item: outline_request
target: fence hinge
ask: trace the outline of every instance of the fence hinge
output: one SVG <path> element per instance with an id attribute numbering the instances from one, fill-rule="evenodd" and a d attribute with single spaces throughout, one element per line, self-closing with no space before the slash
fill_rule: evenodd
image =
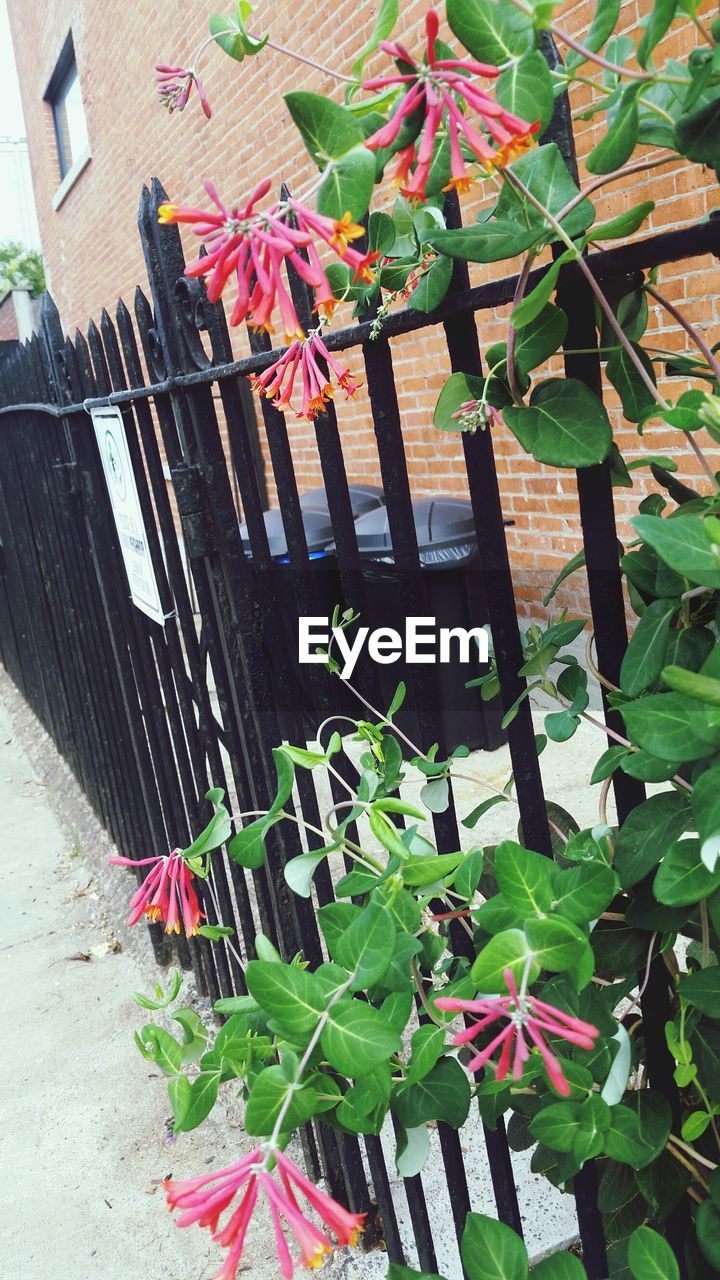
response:
<path id="1" fill-rule="evenodd" d="M 80 482 L 78 465 L 76 462 L 56 463 L 51 466 L 55 475 L 57 491 L 60 503 L 60 508 L 68 512 L 73 509 L 80 493 Z"/>
<path id="2" fill-rule="evenodd" d="M 181 464 L 170 470 L 182 526 L 186 554 L 191 558 L 207 557 L 216 551 L 217 545 L 211 513 L 207 499 L 206 485 L 200 467 Z"/>

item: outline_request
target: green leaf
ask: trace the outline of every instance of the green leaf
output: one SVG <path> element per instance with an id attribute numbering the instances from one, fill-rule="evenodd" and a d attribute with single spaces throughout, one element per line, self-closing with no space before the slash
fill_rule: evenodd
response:
<path id="1" fill-rule="evenodd" d="M 638 140 L 639 122 L 639 114 L 637 98 L 643 86 L 641 82 L 627 86 L 623 92 L 617 112 L 606 135 L 587 157 L 586 166 L 591 174 L 607 174 L 624 165 L 632 153 Z"/>
<path id="2" fill-rule="evenodd" d="M 317 198 L 317 209 L 320 214 L 338 220 L 348 212 L 356 223 L 366 215 L 375 182 L 375 162 L 373 154 L 363 145 L 358 145 L 332 161 L 330 172 L 321 185 Z"/>
<path id="3" fill-rule="evenodd" d="M 531 1274 L 533 1280 L 585 1280 L 586 1273 L 579 1259 L 570 1253 L 555 1253 L 534 1266 Z"/>
<path id="4" fill-rule="evenodd" d="M 419 1082 L 433 1069 L 444 1050 L 445 1035 L 444 1029 L 433 1024 L 422 1024 L 413 1034 L 411 1042 L 411 1054 L 405 1078 L 406 1083 L 411 1084 Z"/>
<path id="5" fill-rule="evenodd" d="M 193 1008 L 182 1008 L 170 1016 L 181 1025 L 183 1033 L 183 1065 L 192 1062 L 202 1054 L 208 1042 L 208 1032 L 201 1019 Z"/>
<path id="6" fill-rule="evenodd" d="M 458 412 L 463 404 L 480 398 L 483 394 L 486 379 L 457 372 L 450 376 L 443 387 L 434 410 L 433 425 L 440 430 L 461 431 L 461 426 L 457 419 L 453 419 L 453 415 Z"/>
<path id="7" fill-rule="evenodd" d="M 720 1269 L 720 1212 L 712 1199 L 708 1199 L 698 1206 L 695 1218 L 698 1242 L 705 1257 L 714 1269 Z"/>
<path id="8" fill-rule="evenodd" d="M 461 1256 L 468 1280 L 528 1280 L 528 1261 L 526 1248 L 519 1236 L 509 1227 L 495 1219 L 475 1213 L 468 1213 L 461 1244 Z"/>
<path id="9" fill-rule="evenodd" d="M 390 911 L 371 901 L 355 919 L 348 929 L 339 939 L 335 949 L 335 960 L 350 972 L 355 972 L 356 976 L 350 989 L 361 990 L 371 986 L 380 981 L 391 962 L 395 947 L 396 931 Z"/>
<path id="10" fill-rule="evenodd" d="M 219 47 L 229 56 L 238 62 L 242 62 L 246 56 L 257 54 L 266 46 L 269 37 L 267 35 L 258 40 L 251 37 L 245 28 L 245 21 L 253 11 L 253 6 L 241 0 L 234 13 L 229 15 L 211 14 L 209 22 L 209 29 Z M 228 31 L 232 34 L 216 34 Z"/>
<path id="11" fill-rule="evenodd" d="M 366 43 L 351 68 L 351 74 L 357 81 L 361 77 L 364 65 L 369 56 L 378 48 L 380 42 L 387 39 L 398 20 L 399 14 L 399 0 L 382 0 L 372 32 Z"/>
<path id="12" fill-rule="evenodd" d="M 577 379 L 569 378 L 564 380 L 553 379 L 541 384 L 534 393 L 529 408 L 509 408 L 504 411 L 505 421 L 524 449 L 538 461 L 559 467 L 580 468 L 600 463 L 608 454 L 612 440 L 612 433 L 606 410 L 598 397 Z"/>
<path id="13" fill-rule="evenodd" d="M 165 1075 L 174 1076 L 180 1071 L 183 1060 L 183 1047 L 167 1031 L 153 1024 L 147 1024 L 135 1036 L 136 1044 L 145 1057 L 150 1061 L 155 1063 Z"/>
<path id="14" fill-rule="evenodd" d="M 679 515 L 668 519 L 657 516 L 636 516 L 631 522 L 644 542 L 648 543 L 671 568 L 694 583 L 720 589 L 720 562 L 711 543 L 705 534 L 701 519 L 694 515 Z"/>
<path id="15" fill-rule="evenodd" d="M 519 374 L 526 375 L 543 363 L 558 350 L 566 336 L 568 324 L 565 312 L 549 302 L 543 308 L 532 323 L 517 330 L 515 341 L 515 361 Z"/>
<path id="16" fill-rule="evenodd" d="M 549 919 L 530 919 L 525 922 L 525 933 L 536 964 L 552 972 L 569 972 L 578 989 L 585 985 L 592 975 L 593 967 L 590 963 L 590 972 L 586 974 L 587 967 L 591 960 L 589 943 L 584 933 L 569 921 L 556 917 Z"/>
<path id="17" fill-rule="evenodd" d="M 611 1125 L 605 1136 L 605 1152 L 611 1159 L 628 1164 L 635 1169 L 642 1169 L 652 1162 L 664 1149 L 671 1126 L 671 1116 L 669 1104 L 663 1096 L 652 1090 L 641 1090 L 632 1097 L 632 1106 L 621 1104 L 611 1108 Z"/>
<path id="18" fill-rule="evenodd" d="M 402 868 L 402 875 L 404 884 L 415 887 L 422 887 L 436 883 L 453 872 L 463 862 L 465 855 L 462 850 L 457 853 L 427 856 L 412 856 Z"/>
<path id="19" fill-rule="evenodd" d="M 577 1103 L 561 1102 L 543 1106 L 530 1124 L 530 1130 L 534 1138 L 556 1151 L 572 1152 L 579 1126 L 580 1108 Z"/>
<path id="20" fill-rule="evenodd" d="M 657 681 L 662 671 L 669 633 L 670 622 L 679 607 L 678 601 L 657 600 L 650 604 L 640 619 L 622 661 L 620 676 L 621 690 L 629 697 L 634 697 L 643 692 Z"/>
<path id="21" fill-rule="evenodd" d="M 552 863 L 540 854 L 528 850 L 508 839 L 497 846 L 494 856 L 494 873 L 500 890 L 507 903 L 518 912 L 521 918 L 534 915 L 542 915 L 549 911 L 553 897 L 550 872 Z"/>
<path id="22" fill-rule="evenodd" d="M 291 115 L 313 160 L 321 170 L 329 160 L 338 160 L 356 148 L 363 148 L 364 136 L 360 123 L 350 112 L 326 96 L 304 91 L 294 91 L 285 95 L 284 99 Z"/>
<path id="23" fill-rule="evenodd" d="M 482 802 L 468 815 L 462 819 L 462 825 L 469 829 L 473 829 L 477 824 L 481 817 L 493 807 L 500 803 L 507 803 L 510 798 L 503 795 L 495 795 Z"/>
<path id="24" fill-rule="evenodd" d="M 517 10 L 495 4 L 492 0 L 447 0 L 446 9 L 447 20 L 453 32 L 472 56 L 477 59 L 497 66 L 522 54 L 534 44 L 534 34 L 532 17 Z"/>
<path id="25" fill-rule="evenodd" d="M 593 20 L 583 42 L 584 47 L 592 52 L 598 52 L 610 37 L 615 29 L 620 12 L 621 0 L 597 0 Z M 586 60 L 584 56 L 571 49 L 567 54 L 566 63 L 569 70 L 582 64 Z"/>
<path id="26" fill-rule="evenodd" d="M 678 693 L 650 695 L 623 707 L 623 716 L 629 735 L 640 747 L 663 760 L 685 762 L 702 759 L 716 750 L 720 743 L 720 726 L 713 717 L 712 711 L 703 704 Z"/>
<path id="27" fill-rule="evenodd" d="M 620 346 L 609 356 L 606 367 L 607 376 L 619 394 L 622 403 L 624 416 L 629 422 L 640 422 L 649 407 L 655 403 L 649 389 L 643 380 L 624 346 Z M 657 383 L 651 361 L 641 347 L 634 343 L 632 345 L 635 355 L 653 384 Z"/>
<path id="28" fill-rule="evenodd" d="M 628 1248 L 628 1260 L 634 1280 L 679 1280 L 680 1274 L 678 1264 L 670 1246 L 662 1236 L 647 1226 L 639 1226 L 630 1237 Z"/>
<path id="29" fill-rule="evenodd" d="M 613 745 L 605 750 L 596 763 L 590 779 L 591 785 L 605 780 L 613 774 L 627 753 L 627 748 L 620 745 Z"/>
<path id="30" fill-rule="evenodd" d="M 195 839 L 188 848 L 181 851 L 183 856 L 186 860 L 204 857 L 208 853 L 224 844 L 231 834 L 232 827 L 229 815 L 225 806 L 222 802 L 224 795 L 224 791 L 219 788 L 209 791 L 206 795 L 206 799 L 210 800 L 213 805 L 214 813 L 209 823 Z"/>
<path id="31" fill-rule="evenodd" d="M 546 210 L 556 217 L 580 192 L 556 143 L 545 143 L 528 151 L 512 163 L 511 170 Z M 553 236 L 544 217 L 527 199 L 508 183 L 504 185 L 497 206 L 497 218 L 526 226 L 535 226 L 543 236 Z M 591 226 L 595 215 L 594 205 L 587 199 L 583 199 L 568 213 L 562 217 L 562 226 L 573 239 Z"/>
<path id="32" fill-rule="evenodd" d="M 451 258 L 440 254 L 435 260 L 427 271 L 423 273 L 417 286 L 412 293 L 408 302 L 408 308 L 425 313 L 432 311 L 442 301 L 451 283 L 453 263 Z"/>
<path id="33" fill-rule="evenodd" d="M 274 824 L 276 820 L 266 815 L 256 819 L 238 831 L 228 846 L 228 853 L 230 858 L 242 866 L 251 869 L 255 869 L 263 865 L 265 858 L 264 840 L 267 832 Z"/>
<path id="34" fill-rule="evenodd" d="M 517 981 L 521 980 L 526 960 L 531 949 L 525 934 L 521 929 L 512 928 L 502 931 L 490 940 L 475 959 L 471 971 L 471 976 L 476 988 L 486 994 L 507 993 L 507 988 L 504 977 L 504 969 L 511 968 Z M 529 981 L 533 982 L 540 972 L 540 966 L 534 959 L 530 967 Z"/>
<path id="35" fill-rule="evenodd" d="M 200 935 L 207 938 L 212 941 L 217 941 L 225 937 L 233 936 L 235 932 L 234 928 L 229 926 L 211 925 L 200 925 L 198 931 Z"/>
<path id="36" fill-rule="evenodd" d="M 656 867 L 665 849 L 686 831 L 692 820 L 689 796 L 671 791 L 650 797 L 632 810 L 623 824 L 617 838 L 614 866 L 624 889 L 636 884 Z"/>
<path id="37" fill-rule="evenodd" d="M 653 886 L 656 898 L 662 903 L 671 906 L 691 905 L 704 899 L 720 886 L 720 867 L 711 874 L 701 860 L 701 841 L 691 837 L 674 842 L 666 851 L 655 878 Z"/>
<path id="38" fill-rule="evenodd" d="M 675 692 L 715 708 L 720 707 L 720 680 L 674 665 L 663 667 L 662 676 L 664 683 Z"/>
<path id="39" fill-rule="evenodd" d="M 720 833 L 720 766 L 714 765 L 705 771 L 693 785 L 692 804 L 698 834 L 703 842 L 711 840 Z"/>
<path id="40" fill-rule="evenodd" d="M 174 1127 L 174 1133 L 189 1132 L 198 1127 L 211 1111 L 217 1099 L 221 1075 L 219 1071 L 204 1071 L 191 1082 L 180 1117 L 176 1116 Z"/>
<path id="41" fill-rule="evenodd" d="M 396 1167 L 398 1175 L 404 1178 L 415 1176 L 420 1173 L 426 1164 L 430 1148 L 430 1135 L 427 1126 L 423 1125 L 407 1130 L 401 1129 L 397 1136 L 396 1159 Z M 392 1263 L 388 1273 L 389 1278 L 393 1271 Z M 408 1271 L 408 1275 L 414 1277 L 416 1273 Z"/>
<path id="42" fill-rule="evenodd" d="M 293 892 L 304 898 L 310 898 L 312 882 L 315 872 L 320 864 L 325 860 L 329 852 L 335 849 L 337 845 L 333 845 L 321 849 L 300 855 L 288 861 L 284 867 L 284 875 L 286 882 Z"/>
<path id="43" fill-rule="evenodd" d="M 468 1075 L 454 1058 L 442 1058 L 420 1081 L 401 1084 L 392 1093 L 392 1110 L 406 1129 L 414 1128 L 429 1121 L 444 1121 L 457 1130 L 468 1117 L 471 1096 Z"/>
<path id="44" fill-rule="evenodd" d="M 582 550 L 572 557 L 563 568 L 553 584 L 550 590 L 543 598 L 543 606 L 547 607 L 556 594 L 558 589 L 566 579 L 579 569 L 584 567 L 586 562 L 585 551 Z"/>
<path id="45" fill-rule="evenodd" d="M 450 801 L 449 781 L 446 777 L 431 779 L 421 787 L 420 796 L 422 802 L 431 813 L 443 813 L 447 811 Z"/>
<path id="46" fill-rule="evenodd" d="M 191 1093 L 190 1080 L 184 1075 L 168 1079 L 168 1095 L 173 1111 L 173 1133 L 179 1132 L 190 1105 Z"/>
<path id="47" fill-rule="evenodd" d="M 595 919 L 606 909 L 616 892 L 617 878 L 613 869 L 602 863 L 589 862 L 557 873 L 555 877 L 553 910 L 558 912 L 575 924 L 581 925 L 586 924 Z"/>
<path id="48" fill-rule="evenodd" d="M 637 61 L 641 67 L 645 68 L 654 49 L 666 33 L 675 15 L 678 5 L 678 0 L 655 0 L 650 10 L 643 34 L 637 48 L 636 57 Z"/>
<path id="49" fill-rule="evenodd" d="M 593 241 L 623 238 L 632 234 L 637 231 L 655 207 L 654 201 L 644 201 L 605 223 L 594 225 L 591 230 L 590 237 Z"/>
<path id="50" fill-rule="evenodd" d="M 540 133 L 545 129 L 552 115 L 554 102 L 553 84 L 547 62 L 539 50 L 533 49 L 525 53 L 502 73 L 496 82 L 495 98 L 505 109 L 529 122 L 540 121 Z"/>
<path id="51" fill-rule="evenodd" d="M 452 258 L 459 258 L 468 262 L 491 263 L 515 256 L 529 248 L 542 235 L 542 229 L 535 224 L 528 227 L 508 220 L 497 219 L 483 224 L 450 230 L 433 232 L 429 245 L 435 250 Z"/>
<path id="52" fill-rule="evenodd" d="M 530 325 L 542 312 L 556 288 L 561 268 L 567 262 L 574 260 L 577 256 L 576 249 L 568 248 L 545 269 L 538 282 L 523 298 L 514 308 L 510 317 L 512 326 L 516 329 Z"/>
<path id="53" fill-rule="evenodd" d="M 325 990 L 317 978 L 306 970 L 294 966 L 263 961 L 251 961 L 246 967 L 246 980 L 249 991 L 259 1005 L 291 1035 L 303 1038 L 311 1034 L 327 1004 Z"/>
<path id="54" fill-rule="evenodd" d="M 360 912 L 360 908 L 351 903 L 332 902 L 320 908 L 317 914 L 318 921 L 330 955 L 334 957 L 335 949 L 339 942 L 340 938 Z"/>
<path id="55" fill-rule="evenodd" d="M 316 1111 L 317 1092 L 314 1087 L 293 1087 L 281 1065 L 273 1065 L 262 1070 L 253 1083 L 243 1121 L 245 1131 L 249 1136 L 266 1137 L 272 1133 L 279 1114 L 289 1096 L 291 1100 L 286 1114 L 283 1120 L 284 1132 L 289 1132 L 306 1122 Z"/>
<path id="56" fill-rule="evenodd" d="M 391 1262 L 388 1267 L 387 1276 L 387 1280 L 444 1280 L 437 1273 L 419 1272 L 416 1270 L 405 1266 L 401 1264 Z"/>
<path id="57" fill-rule="evenodd" d="M 679 152 L 692 161 L 716 167 L 720 164 L 720 95 L 709 103 L 681 117 L 675 127 L 675 144 Z"/>
<path id="58" fill-rule="evenodd" d="M 328 1021 L 321 1035 L 321 1047 L 330 1064 L 343 1075 L 353 1079 L 369 1074 L 392 1054 L 399 1051 L 401 1044 L 401 1036 L 385 1019 L 377 1009 L 363 1001 L 355 999 L 339 1001 L 329 1012 Z"/>

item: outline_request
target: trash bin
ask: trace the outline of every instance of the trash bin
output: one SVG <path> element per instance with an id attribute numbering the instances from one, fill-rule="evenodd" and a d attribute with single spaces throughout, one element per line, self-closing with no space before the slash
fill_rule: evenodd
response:
<path id="1" fill-rule="evenodd" d="M 350 495 L 354 519 L 358 518 L 367 512 L 384 506 L 384 494 L 380 486 L 358 482 L 353 482 L 348 485 L 348 490 Z M 303 510 L 314 509 L 330 513 L 326 488 L 322 485 L 299 496 L 300 505 Z"/>
<path id="2" fill-rule="evenodd" d="M 413 511 L 428 604 L 428 615 L 436 618 L 437 628 L 479 628 L 487 623 L 482 568 L 478 552 L 471 502 L 437 495 L 413 500 Z M 459 660 L 456 640 L 451 642 L 452 661 L 434 665 L 440 704 L 437 709 L 448 751 L 462 744 L 493 751 L 505 741 L 501 726 L 502 712 L 499 699 L 483 702 L 478 688 L 466 689 L 466 682 L 486 673 L 488 666 L 480 663 L 478 646 L 472 640 L 468 662 Z M 411 613 L 399 587 L 387 512 L 384 507 L 367 512 L 356 521 L 358 545 L 367 582 L 368 616 L 360 621 L 367 626 L 392 628 L 405 638 L 407 617 Z M 418 714 L 414 694 L 418 677 L 426 667 L 407 660 L 404 653 L 394 663 L 377 667 L 386 706 L 401 679 L 409 686 L 407 702 L 395 718 L 399 728 L 425 749 L 431 744 L 421 740 Z"/>
<path id="3" fill-rule="evenodd" d="M 295 586 L 295 573 L 290 564 L 287 542 L 280 509 L 273 509 L 263 514 L 270 553 L 273 559 L 272 571 L 279 610 L 279 617 L 268 609 L 260 609 L 263 620 L 263 645 L 270 672 L 281 731 L 284 738 L 297 740 L 297 718 L 306 737 L 314 736 L 321 717 L 317 703 L 315 679 L 326 683 L 330 705 L 334 708 L 342 691 L 337 678 L 321 666 L 300 664 L 298 656 L 298 624 L 299 612 Z M 300 500 L 314 590 L 313 613 L 331 617 L 335 606 L 343 601 L 343 593 L 337 561 L 334 555 L 326 550 L 334 537 L 328 509 L 305 504 L 306 494 Z M 261 606 L 267 597 L 266 572 L 256 569 L 254 598 Z M 247 527 L 244 523 L 239 529 L 246 557 L 253 559 Z"/>

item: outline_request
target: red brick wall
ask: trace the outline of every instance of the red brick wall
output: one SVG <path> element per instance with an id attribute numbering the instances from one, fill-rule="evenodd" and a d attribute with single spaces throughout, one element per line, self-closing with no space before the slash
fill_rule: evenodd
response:
<path id="1" fill-rule="evenodd" d="M 11 341 L 15 341 L 19 338 L 17 321 L 12 292 L 6 294 L 5 298 L 0 303 L 0 342 Z"/>
<path id="2" fill-rule="evenodd" d="M 209 6 L 205 0 L 122 0 L 55 0 L 49 12 L 45 0 L 8 0 L 20 75 L 41 233 L 53 293 L 67 327 L 81 326 L 121 295 L 131 303 L 135 283 L 146 280 L 135 220 L 141 184 L 157 173 L 173 198 L 193 202 L 202 198 L 200 179 L 212 176 L 228 199 L 245 191 L 267 173 L 297 189 L 314 174 L 280 96 L 290 88 L 336 93 L 330 77 L 269 52 L 240 66 L 211 49 L 203 78 L 215 113 L 208 124 L 195 104 L 170 118 L 155 101 L 152 81 L 155 60 L 187 61 L 205 30 Z M 520 599 L 537 615 L 540 595 L 579 543 L 574 474 L 539 466 L 525 455 L 508 431 L 500 427 L 494 434 L 505 513 L 517 522 L 509 537 Z M 464 492 L 460 441 L 432 429 L 432 407 L 449 369 L 441 335 L 428 331 L 394 341 L 399 400 L 414 492 Z M 365 40 L 379 5 L 373 0 L 340 0 L 305 6 L 259 0 L 255 24 L 258 31 L 271 27 L 274 40 L 311 52 L 319 61 L 346 70 Z M 41 98 L 69 29 L 73 34 L 93 159 L 57 212 L 51 198 L 59 182 L 50 110 Z M 696 222 L 718 204 L 718 185 L 697 168 L 677 162 L 654 171 L 650 184 L 658 203 L 650 224 L 653 229 Z M 709 259 L 663 270 L 662 285 L 673 300 L 683 300 L 687 314 L 714 338 L 719 278 L 717 263 Z M 351 479 L 377 477 L 377 458 L 367 397 L 363 389 L 355 401 L 337 405 Z M 316 483 L 320 472 L 311 425 L 291 423 L 295 463 L 301 488 Z M 652 428 L 645 433 L 645 446 L 678 457 L 685 478 L 699 479 L 697 465 L 677 431 Z M 596 199 L 599 218 L 608 217 L 649 196 L 646 180 L 614 185 Z M 684 334 L 656 308 L 652 308 L 652 345 L 673 349 L 684 347 Z M 417 48 L 427 0 L 409 0 L 402 6 L 405 43 Z M 638 455 L 640 442 L 633 425 L 624 423 L 611 390 L 608 400 L 619 445 L 626 454 Z M 482 349 L 503 336 L 506 312 L 478 317 Z M 576 34 L 585 30 L 594 7 L 585 0 L 563 11 L 564 26 Z M 585 156 L 600 136 L 602 117 L 576 123 L 579 154 Z M 585 589 L 579 575 L 560 591 L 556 603 L 579 608 Z M 651 5 L 647 0 L 622 5 L 622 29 L 631 31 Z M 662 47 L 676 53 L 696 43 L 689 23 Z M 643 482 L 637 478 L 634 492 L 618 491 L 619 517 L 631 511 Z M 591 101 L 591 88 L 574 87 L 572 103 L 576 114 Z M 382 54 L 368 65 L 371 74 L 385 65 Z M 246 351 L 244 334 L 237 332 L 236 353 Z"/>

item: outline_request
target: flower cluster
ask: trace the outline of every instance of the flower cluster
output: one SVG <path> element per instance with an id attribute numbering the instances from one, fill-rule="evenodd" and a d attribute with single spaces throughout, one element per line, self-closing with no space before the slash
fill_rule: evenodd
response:
<path id="1" fill-rule="evenodd" d="M 500 426 L 504 425 L 501 412 L 488 403 L 473 399 L 462 403 L 457 411 L 451 415 L 452 420 L 459 422 L 459 430 L 473 435 L 479 429 L 484 430 L 488 425 L 495 426 Z"/>
<path id="2" fill-rule="evenodd" d="M 215 1241 L 228 1250 L 227 1258 L 214 1280 L 235 1280 L 242 1255 L 246 1236 L 260 1189 L 264 1192 L 269 1205 L 280 1272 L 286 1280 L 292 1280 L 294 1264 L 285 1234 L 286 1230 L 299 1246 L 303 1265 L 314 1268 L 336 1247 L 355 1244 L 363 1227 L 364 1215 L 350 1213 L 311 1182 L 291 1160 L 278 1150 L 272 1150 L 279 1177 L 279 1182 L 268 1173 L 269 1155 L 259 1146 L 237 1163 L 225 1169 L 179 1182 L 169 1181 L 164 1184 L 169 1207 L 180 1210 L 177 1226 L 186 1227 L 195 1223 L 210 1230 Z M 296 1190 L 319 1216 L 327 1231 L 323 1231 L 310 1220 L 297 1202 Z M 219 1230 L 220 1216 L 242 1190 L 241 1202 Z M 335 1247 L 327 1232 L 332 1232 L 337 1242 Z"/>
<path id="3" fill-rule="evenodd" d="M 178 848 L 168 854 L 139 860 L 135 860 L 116 855 L 109 858 L 110 864 L 130 867 L 151 866 L 151 869 L 131 900 L 127 925 L 136 925 L 144 916 L 152 923 L 165 922 L 167 934 L 181 933 L 181 924 L 186 937 L 192 937 L 199 933 L 200 919 L 204 918 L 193 883 L 194 875 Z"/>
<path id="4" fill-rule="evenodd" d="M 497 67 L 470 59 L 438 58 L 436 46 L 439 24 L 437 12 L 431 8 L 426 15 L 427 50 L 425 62 L 417 62 L 400 42 L 381 42 L 379 47 L 409 70 L 367 81 L 363 87 L 372 91 L 407 84 L 407 90 L 389 120 L 365 141 L 372 151 L 395 145 L 403 127 L 419 112 L 424 117 L 418 139 L 399 151 L 393 181 L 409 199 L 424 200 L 439 129 L 445 123 L 450 146 L 451 177 L 444 190 L 468 191 L 475 180 L 467 169 L 463 152 L 463 144 L 487 172 L 503 167 L 529 148 L 539 127 L 539 121 L 530 123 L 507 111 L 473 81 L 476 77 L 495 78 L 501 73 Z M 485 133 L 480 132 L 464 115 L 468 108 L 479 116 Z"/>
<path id="5" fill-rule="evenodd" d="M 349 369 L 343 369 L 329 352 L 317 330 L 305 340 L 296 339 L 279 359 L 258 375 L 252 375 L 250 379 L 253 390 L 270 400 L 279 409 L 291 407 L 293 391 L 298 371 L 301 375 L 302 389 L 302 405 L 295 416 L 313 421 L 324 410 L 335 393 L 332 383 L 318 362 L 319 358 L 348 397 L 355 394 L 360 384 L 354 381 Z"/>
<path id="6" fill-rule="evenodd" d="M 156 73 L 156 87 L 162 104 L 171 113 L 175 110 L 182 111 L 187 103 L 194 84 L 196 88 L 202 109 L 207 119 L 211 118 L 212 112 L 202 83 L 193 69 L 163 64 L 157 64 L 155 68 Z"/>
<path id="7" fill-rule="evenodd" d="M 513 971 L 509 968 L 504 971 L 504 979 L 509 992 L 508 996 L 490 996 L 469 1000 L 440 997 L 435 1002 L 439 1009 L 481 1015 L 480 1019 L 454 1036 L 453 1043 L 457 1045 L 468 1043 L 491 1025 L 502 1019 L 507 1020 L 501 1031 L 467 1064 L 470 1071 L 481 1070 L 497 1050 L 502 1050 L 495 1066 L 496 1080 L 503 1081 L 511 1069 L 514 1080 L 520 1080 L 532 1046 L 538 1048 L 552 1086 L 563 1096 L 569 1096 L 570 1088 L 559 1061 L 546 1044 L 545 1034 L 556 1036 L 579 1048 L 593 1050 L 599 1031 L 594 1026 L 534 997 L 518 993 Z"/>
<path id="8" fill-rule="evenodd" d="M 359 252 L 350 243 L 364 235 L 364 228 L 352 222 L 349 212 L 337 220 L 318 213 L 292 197 L 259 211 L 255 206 L 268 194 L 273 181 L 268 178 L 259 183 L 243 205 L 226 206 L 212 183 L 205 181 L 203 186 L 216 208 L 209 210 L 168 203 L 159 206 L 160 223 L 187 223 L 204 242 L 206 254 L 187 264 L 186 274 L 192 277 L 205 276 L 209 300 L 217 302 L 231 278 L 235 278 L 237 294 L 230 318 L 232 326 L 247 321 L 253 328 L 273 333 L 272 316 L 278 306 L 287 343 L 305 336 L 283 276 L 282 264 L 290 264 L 301 279 L 315 291 L 316 308 L 329 318 L 337 305 L 315 241 L 322 241 L 352 272 L 355 281 L 372 282 L 372 265 L 380 255 L 373 251 Z"/>

